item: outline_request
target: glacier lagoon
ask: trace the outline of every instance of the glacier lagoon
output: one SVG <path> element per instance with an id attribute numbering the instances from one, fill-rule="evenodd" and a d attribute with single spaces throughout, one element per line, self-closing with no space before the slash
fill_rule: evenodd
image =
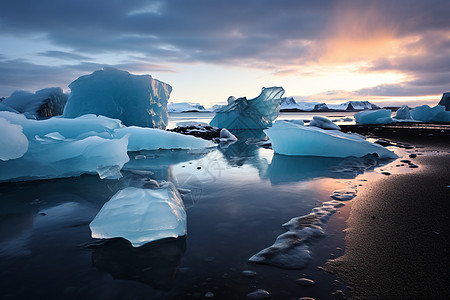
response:
<path id="1" fill-rule="evenodd" d="M 243 297 L 259 288 L 267 289 L 274 298 L 297 296 L 327 297 L 337 288 L 333 284 L 335 277 L 318 269 L 332 253 L 338 257 L 343 244 L 344 214 L 334 214 L 323 224 L 325 235 L 307 244 L 309 256 L 300 270 L 290 269 L 289 264 L 281 268 L 248 262 L 250 258 L 271 245 L 287 231 L 282 225 L 292 219 L 308 215 L 332 199 L 333 192 L 364 183 L 364 177 L 382 176 L 381 171 L 392 167 L 392 161 L 379 161 L 316 157 L 291 157 L 274 154 L 272 150 L 259 147 L 251 141 L 263 137 L 262 131 L 246 131 L 240 140 L 226 148 L 198 150 L 168 150 L 129 152 L 130 160 L 123 168 L 123 177 L 118 180 L 102 180 L 94 174 L 71 178 L 1 184 L 0 263 L 2 270 L 2 294 L 14 298 L 97 298 L 106 293 L 112 299 L 141 297 L 155 299 L 178 299 L 201 298 L 212 293 L 216 298 Z M 92 239 L 89 225 L 105 203 L 117 192 L 128 187 L 139 187 L 147 177 L 158 181 L 172 181 L 183 194 L 187 217 L 187 237 L 161 240 L 135 248 L 122 238 L 103 241 Z M 181 114 L 170 117 L 169 124 L 186 121 L 208 121 L 206 114 Z M 316 281 L 316 286 L 305 292 L 294 281 L 304 274 Z M 281 114 L 279 118 L 307 120 L 315 114 Z M 334 113 L 326 116 L 330 118 L 350 119 L 351 115 Z M 347 205 L 338 209 L 345 213 Z"/>

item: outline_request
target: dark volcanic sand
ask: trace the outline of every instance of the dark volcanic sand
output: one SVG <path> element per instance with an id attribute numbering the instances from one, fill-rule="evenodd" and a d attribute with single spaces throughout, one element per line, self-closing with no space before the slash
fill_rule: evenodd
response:
<path id="1" fill-rule="evenodd" d="M 449 223 L 450 195 L 450 138 L 448 129 L 431 131 L 419 129 L 415 132 L 409 129 L 385 128 L 374 126 L 370 128 L 345 128 L 354 132 L 368 130 L 375 133 L 379 137 L 423 147 L 413 149 L 424 154 L 410 160 L 421 166 L 412 172 L 388 176 L 373 183 L 368 183 L 353 202 L 349 218 L 345 241 L 345 255 L 327 263 L 326 268 L 348 283 L 352 298 L 361 299 L 449 299 L 448 268 Z"/>

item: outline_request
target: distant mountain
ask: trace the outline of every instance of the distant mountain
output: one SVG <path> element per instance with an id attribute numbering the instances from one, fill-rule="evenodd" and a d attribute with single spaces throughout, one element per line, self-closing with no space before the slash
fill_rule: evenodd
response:
<path id="1" fill-rule="evenodd" d="M 284 112 L 293 111 L 355 111 L 370 110 L 381 109 L 377 105 L 373 104 L 368 101 L 349 101 L 344 103 L 338 104 L 331 104 L 316 102 L 296 102 L 293 97 L 286 97 L 282 98 L 280 111 Z"/>
<path id="2" fill-rule="evenodd" d="M 204 108 L 204 106 L 199 103 L 187 103 L 189 102 L 176 103 L 170 102 L 167 107 L 168 112 L 171 113 L 190 112 L 204 112 L 208 111 Z"/>

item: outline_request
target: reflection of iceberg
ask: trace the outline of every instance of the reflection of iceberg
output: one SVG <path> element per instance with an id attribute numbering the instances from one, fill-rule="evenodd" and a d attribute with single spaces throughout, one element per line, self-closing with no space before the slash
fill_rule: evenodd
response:
<path id="1" fill-rule="evenodd" d="M 254 99 L 248 100 L 245 97 L 237 99 L 230 97 L 228 105 L 219 109 L 210 124 L 215 127 L 231 129 L 262 129 L 270 127 L 273 121 L 278 117 L 280 107 L 281 97 L 284 93 L 284 89 L 280 87 L 273 87 L 269 88 L 263 88 L 261 94 Z"/>
<path id="2" fill-rule="evenodd" d="M 352 156 L 361 157 L 366 155 L 375 153 L 381 158 L 397 158 L 396 154 L 389 150 L 379 145 L 366 141 L 361 135 L 345 133 L 334 130 L 324 130 L 320 128 L 309 126 L 309 127 L 298 125 L 290 122 L 276 121 L 272 127 L 264 131 L 268 135 L 275 153 L 296 156 L 313 156 L 336 157 L 347 157 Z"/>
<path id="3" fill-rule="evenodd" d="M 100 271 L 110 273 L 114 279 L 123 280 L 132 280 L 141 282 L 151 286 L 157 289 L 168 290 L 171 288 L 177 273 L 177 269 L 184 254 L 186 246 L 186 238 L 179 238 L 175 239 L 167 239 L 150 243 L 138 248 L 134 248 L 127 242 L 121 239 L 110 240 L 96 247 L 92 255 L 92 265 Z"/>
<path id="4" fill-rule="evenodd" d="M 270 180 L 272 184 L 279 184 L 293 182 L 305 181 L 320 177 L 337 178 L 353 178 L 362 173 L 366 170 L 375 166 L 380 162 L 372 158 L 358 158 L 354 157 L 344 158 L 320 157 L 304 156 L 288 156 L 276 154 L 272 157 L 272 161 L 267 170 L 266 177 Z"/>
<path id="5" fill-rule="evenodd" d="M 105 239 L 122 237 L 130 241 L 133 246 L 138 247 L 152 241 L 172 237 L 177 237 L 186 235 L 186 214 L 183 203 L 178 192 L 172 183 L 164 183 L 160 188 L 154 189 L 144 189 L 131 187 L 121 190 L 117 193 L 107 202 L 89 225 L 92 232 L 92 237 Z"/>

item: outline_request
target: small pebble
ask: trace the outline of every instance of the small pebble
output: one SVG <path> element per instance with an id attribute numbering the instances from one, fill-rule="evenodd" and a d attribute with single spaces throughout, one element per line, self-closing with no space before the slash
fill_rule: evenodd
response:
<path id="1" fill-rule="evenodd" d="M 409 157 L 412 158 L 416 158 L 417 156 L 417 155 L 413 153 L 414 154 L 410 154 Z"/>
<path id="2" fill-rule="evenodd" d="M 411 161 L 406 159 L 405 160 L 401 160 L 401 162 L 406 163 L 411 163 Z"/>
<path id="3" fill-rule="evenodd" d="M 409 167 L 412 168 L 418 168 L 418 165 L 412 164 L 410 164 Z"/>
<path id="4" fill-rule="evenodd" d="M 40 213 L 41 216 L 46 216 L 48 214 L 41 212 L 43 213 Z"/>
<path id="5" fill-rule="evenodd" d="M 299 278 L 295 280 L 296 284 L 304 286 L 314 286 L 315 284 L 315 283 L 312 279 L 304 278 Z"/>
<path id="6" fill-rule="evenodd" d="M 257 274 L 257 272 L 250 270 L 245 270 L 241 272 L 243 273 L 242 274 L 246 277 L 250 278 L 256 276 Z"/>
<path id="7" fill-rule="evenodd" d="M 385 172 L 381 172 L 381 174 L 388 176 L 392 174 L 389 172 L 383 171 Z"/>
<path id="8" fill-rule="evenodd" d="M 267 291 L 263 289 L 259 289 L 255 291 L 248 294 L 247 295 L 248 298 L 255 299 L 267 299 L 271 298 L 271 294 Z"/>
<path id="9" fill-rule="evenodd" d="M 315 298 L 307 297 L 303 297 L 299 298 L 299 300 L 315 300 Z"/>
<path id="10" fill-rule="evenodd" d="M 202 169 L 200 168 L 202 167 L 197 167 L 198 170 Z"/>

